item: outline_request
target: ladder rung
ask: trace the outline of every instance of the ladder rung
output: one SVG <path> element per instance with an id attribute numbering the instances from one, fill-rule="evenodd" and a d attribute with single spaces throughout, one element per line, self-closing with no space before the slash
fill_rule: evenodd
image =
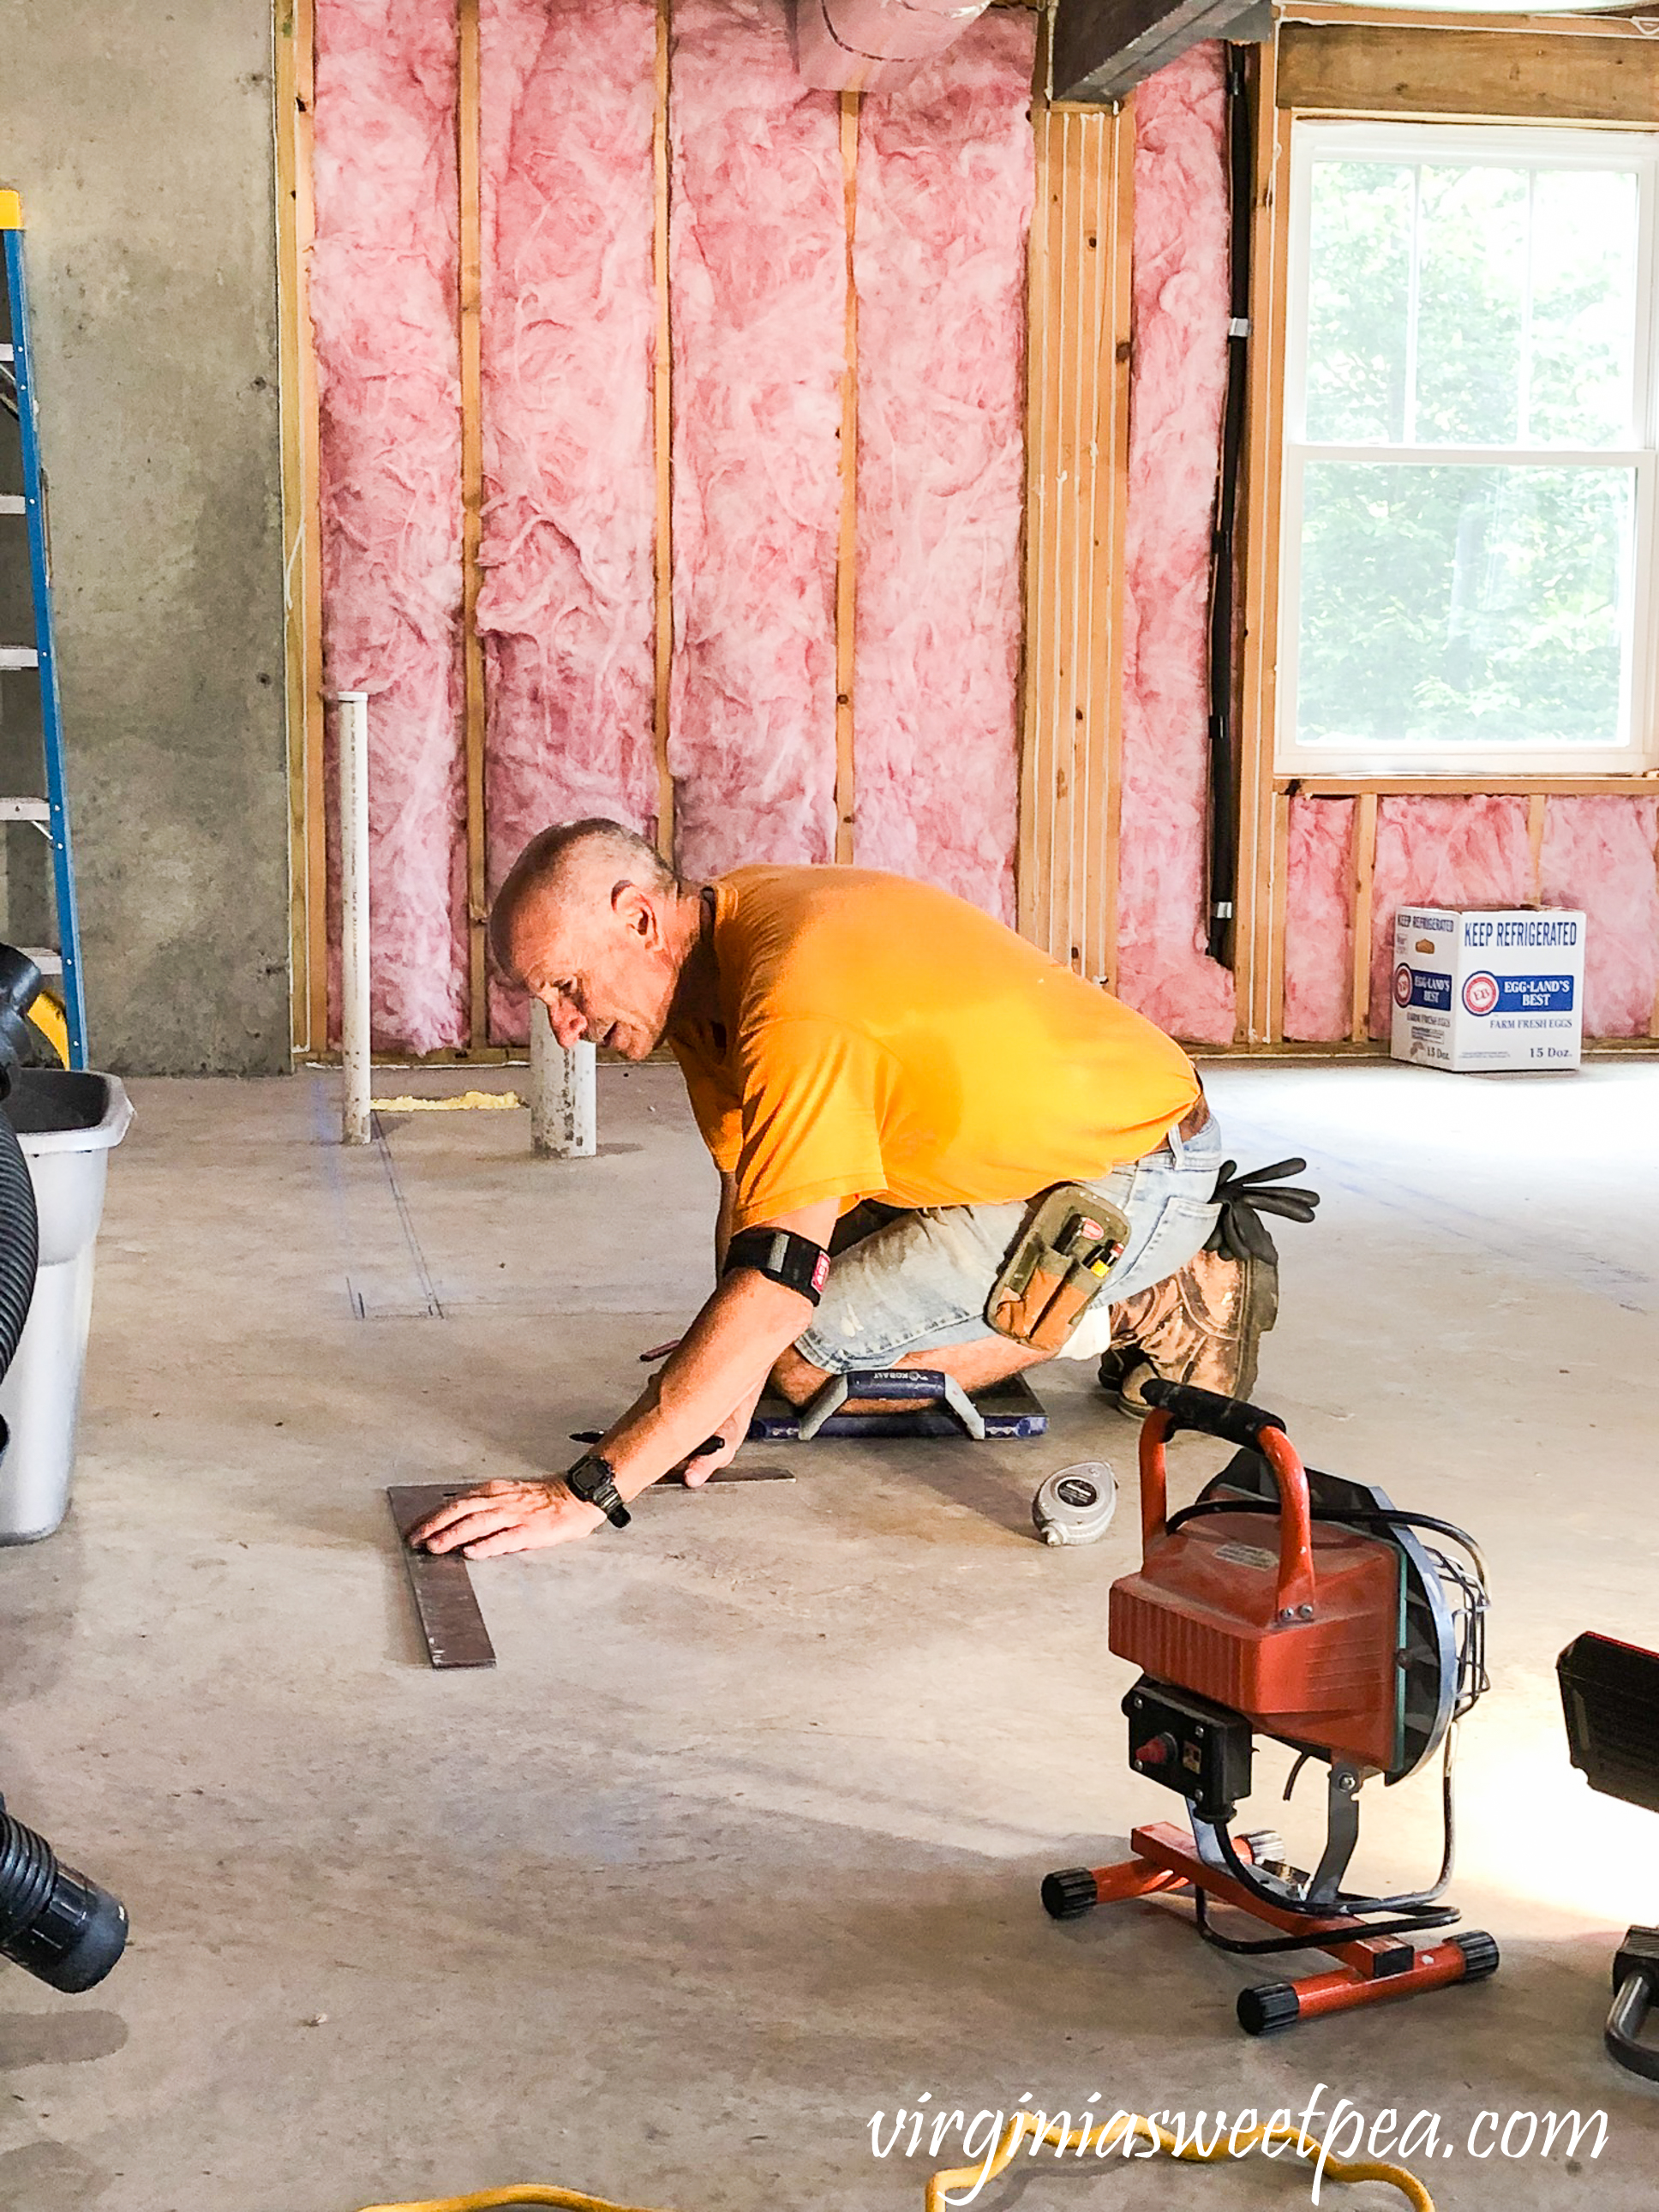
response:
<path id="1" fill-rule="evenodd" d="M 0 671 L 33 670 L 38 666 L 38 653 L 34 647 L 0 647 Z"/>
<path id="2" fill-rule="evenodd" d="M 32 798 L 0 798 L 0 822 L 13 822 L 48 823 L 51 817 L 50 803 L 46 799 Z"/>
<path id="3" fill-rule="evenodd" d="M 0 362 L 9 363 L 15 361 L 15 347 L 9 343 L 0 344 Z"/>
<path id="4" fill-rule="evenodd" d="M 54 949 L 24 947 L 25 955 L 40 970 L 43 975 L 51 976 L 61 975 L 63 972 L 63 959 L 60 952 Z"/>
<path id="5" fill-rule="evenodd" d="M 27 502 L 23 495 L 0 495 L 0 514 L 23 515 L 27 511 Z"/>

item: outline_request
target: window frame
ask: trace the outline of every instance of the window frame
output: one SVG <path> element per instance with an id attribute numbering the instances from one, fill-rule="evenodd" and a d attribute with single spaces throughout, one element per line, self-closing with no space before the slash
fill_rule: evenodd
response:
<path id="1" fill-rule="evenodd" d="M 1659 763 L 1656 692 L 1659 672 L 1659 132 L 1586 125 L 1553 125 L 1423 119 L 1340 119 L 1297 113 L 1291 119 L 1279 497 L 1279 635 L 1275 690 L 1274 771 L 1293 776 L 1352 775 L 1431 781 L 1438 777 L 1642 775 Z M 1633 423 L 1644 441 L 1615 448 L 1514 446 L 1403 446 L 1310 441 L 1304 435 L 1312 167 L 1334 151 L 1358 159 L 1423 161 L 1430 152 L 1514 159 L 1534 167 L 1594 168 L 1631 159 L 1639 166 Z M 1462 741 L 1438 745 L 1299 744 L 1296 735 L 1304 476 L 1310 459 L 1340 462 L 1629 468 L 1634 477 L 1627 661 L 1621 718 L 1626 741 L 1614 746 L 1537 745 Z"/>

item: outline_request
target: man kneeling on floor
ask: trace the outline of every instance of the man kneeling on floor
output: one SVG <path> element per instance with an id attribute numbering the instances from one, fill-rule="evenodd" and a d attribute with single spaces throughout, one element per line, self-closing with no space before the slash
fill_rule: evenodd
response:
<path id="1" fill-rule="evenodd" d="M 1054 1356 L 1052 1328 L 1036 1344 L 992 1328 L 988 1307 L 1008 1322 L 1006 1270 L 1046 1194 L 1079 1185 L 1067 1223 L 1116 1231 L 1123 1247 L 1060 1354 L 1102 1360 L 1102 1382 L 1132 1411 L 1139 1382 L 1158 1371 L 1242 1396 L 1252 1385 L 1258 1336 L 1273 1321 L 1273 1271 L 1265 1255 L 1213 1250 L 1220 1135 L 1188 1056 L 1149 1022 L 965 902 L 926 884 L 856 868 L 751 866 L 706 886 L 679 883 L 646 842 L 616 823 L 588 820 L 539 833 L 520 856 L 494 904 L 490 939 L 501 966 L 544 1005 L 562 1047 L 586 1039 L 638 1062 L 665 1041 L 681 1066 L 700 1129 L 720 1173 L 715 1289 L 649 1388 L 562 1481 L 493 1483 L 446 1504 L 415 1533 L 428 1549 L 483 1557 L 588 1536 L 671 1469 L 701 1482 L 736 1452 L 767 1382 L 801 1407 L 839 1373 L 900 1365 L 942 1370 L 970 1393 Z"/>

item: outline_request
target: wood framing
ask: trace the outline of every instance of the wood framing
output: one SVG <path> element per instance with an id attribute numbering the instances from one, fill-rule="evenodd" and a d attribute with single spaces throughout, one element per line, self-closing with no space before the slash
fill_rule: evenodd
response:
<path id="1" fill-rule="evenodd" d="M 1645 36 L 1638 18 L 1580 14 L 1483 13 L 1473 20 L 1469 14 L 1425 9 L 1395 8 L 1387 0 L 1279 0 L 1278 13 L 1281 25 L 1328 25 L 1420 30 L 1520 32 L 1535 35 L 1634 40 Z"/>
<path id="2" fill-rule="evenodd" d="M 655 97 L 653 143 L 654 206 L 653 258 L 655 300 L 653 385 L 653 428 L 655 472 L 653 736 L 658 789 L 655 844 L 663 859 L 673 866 L 676 834 L 676 794 L 669 754 L 670 708 L 674 629 L 672 588 L 672 368 L 670 303 L 670 66 L 672 0 L 656 0 Z"/>
<path id="3" fill-rule="evenodd" d="M 1267 1024 L 1272 1042 L 1283 1042 L 1288 902 L 1288 859 L 1291 801 L 1281 793 L 1272 799 L 1267 852 L 1269 890 L 1263 903 L 1266 927 L 1267 987 Z"/>
<path id="4" fill-rule="evenodd" d="M 1547 801 L 1545 793 L 1533 793 L 1528 800 L 1529 896 L 1534 904 L 1541 904 L 1542 889 L 1542 854 L 1545 833 Z"/>
<path id="5" fill-rule="evenodd" d="M 1552 796 L 1654 795 L 1659 781 L 1652 773 L 1423 776 L 1279 773 L 1274 766 L 1290 137 L 1297 113 L 1659 126 L 1659 44 L 1618 19 L 1419 16 L 1292 1 L 1273 46 L 1262 47 L 1256 89 L 1256 165 L 1248 431 L 1242 495 L 1242 532 L 1246 550 L 1239 881 L 1237 903 L 1238 1048 L 1279 1050 L 1282 1044 L 1289 804 L 1296 797 L 1356 799 L 1352 898 L 1354 943 L 1348 1049 L 1367 1044 L 1371 891 L 1377 804 L 1385 796 L 1526 798 L 1533 896 L 1540 891 L 1546 801 Z"/>
<path id="6" fill-rule="evenodd" d="M 1255 152 L 1251 257 L 1251 334 L 1247 353 L 1247 428 L 1240 496 L 1239 534 L 1244 547 L 1244 611 L 1238 806 L 1240 840 L 1235 925 L 1237 1042 L 1251 1045 L 1277 1042 L 1282 1035 L 1284 870 L 1288 836 L 1288 803 L 1280 804 L 1272 769 L 1276 701 L 1281 437 L 1287 240 L 1283 212 L 1288 204 L 1290 132 L 1275 99 L 1275 52 L 1271 45 L 1259 47 L 1251 86 Z"/>
<path id="7" fill-rule="evenodd" d="M 1508 776 L 1378 776 L 1307 774 L 1275 777 L 1276 784 L 1293 796 L 1313 798 L 1352 797 L 1370 793 L 1382 796 L 1414 797 L 1613 795 L 1632 798 L 1659 796 L 1659 776 L 1650 771 L 1639 775 Z"/>
<path id="8" fill-rule="evenodd" d="M 1020 929 L 1064 963 L 1109 987 L 1116 978 L 1116 878 L 1121 777 L 1123 559 L 1127 512 L 1133 126 L 1130 113 L 1038 103 L 1035 106 L 1037 182 L 1030 250 L 1023 743 L 1018 877 Z"/>
<path id="9" fill-rule="evenodd" d="M 840 141 L 845 222 L 845 359 L 842 374 L 839 461 L 841 500 L 836 581 L 836 762 L 835 788 L 836 862 L 848 865 L 854 859 L 855 805 L 855 684 L 859 400 L 858 313 L 854 260 L 857 198 L 856 184 L 861 94 L 844 90 L 840 96 Z"/>
<path id="10" fill-rule="evenodd" d="M 1127 465 L 1133 126 L 1127 114 L 1035 104 L 1039 202 L 1031 234 L 1026 599 L 1032 629 L 1021 681 L 1022 781 L 1018 868 L 1021 926 L 1091 976 L 1115 980 L 1117 819 L 1121 759 L 1121 587 Z M 315 0 L 278 0 L 276 40 L 291 839 L 292 1033 L 296 1054 L 328 1054 L 325 800 L 316 376 L 304 272 L 312 235 L 311 119 Z M 458 0 L 459 370 L 460 378 L 468 1042 L 422 1055 L 389 1054 L 388 1064 L 489 1062 L 507 1055 L 487 1042 L 486 665 L 477 625 L 483 494 L 481 351 L 482 272 L 479 134 L 479 0 Z M 659 848 L 672 857 L 677 807 L 668 748 L 672 653 L 672 361 L 670 319 L 671 0 L 658 0 L 653 141 L 655 331 L 652 420 L 656 482 L 653 725 Z M 856 300 L 852 280 L 860 106 L 854 95 L 842 103 L 841 147 L 847 205 L 848 310 L 841 531 L 837 580 L 836 858 L 852 858 L 855 767 Z"/>
<path id="11" fill-rule="evenodd" d="M 1373 918 L 1373 892 L 1377 822 L 1377 798 L 1368 793 L 1358 800 L 1353 826 L 1350 1042 L 1364 1043 L 1369 1036 Z"/>
<path id="12" fill-rule="evenodd" d="M 1352 887 L 1355 951 L 1346 1052 L 1366 1044 L 1371 857 L 1380 799 L 1509 794 L 1527 799 L 1534 894 L 1539 887 L 1546 800 L 1553 795 L 1659 795 L 1659 775 L 1378 776 L 1279 774 L 1273 758 L 1289 141 L 1297 112 L 1454 115 L 1659 125 L 1659 45 L 1617 19 L 1442 18 L 1345 9 L 1303 0 L 1254 64 L 1253 297 L 1238 532 L 1243 559 L 1237 915 L 1237 1050 L 1281 1050 L 1289 827 L 1295 797 L 1356 799 Z M 1036 198 L 1030 235 L 1018 891 L 1021 930 L 1080 973 L 1114 984 L 1121 757 L 1122 592 L 1127 486 L 1133 127 L 1130 113 L 1036 100 Z M 276 43 L 294 1047 L 301 1054 L 328 1052 L 319 410 L 305 272 L 313 230 L 311 143 L 315 0 L 280 0 Z M 477 625 L 483 491 L 480 343 L 479 0 L 459 0 L 459 152 L 468 991 L 468 1044 L 424 1057 L 440 1062 L 504 1057 L 487 1043 L 485 664 Z M 670 290 L 672 0 L 656 0 L 652 422 L 656 483 L 653 729 L 659 847 L 672 857 L 677 808 L 668 750 L 673 637 L 672 370 Z M 856 757 L 857 304 L 853 276 L 860 100 L 841 100 L 840 140 L 848 264 L 840 526 L 836 574 L 836 858 L 854 858 Z"/>
<path id="13" fill-rule="evenodd" d="M 1467 22 L 1458 30 L 1347 21 L 1284 25 L 1279 33 L 1276 99 L 1283 108 L 1345 115 L 1455 117 L 1463 119 L 1589 123 L 1648 128 L 1659 123 L 1659 44 L 1635 36 L 1616 43 L 1595 36 L 1580 39 L 1530 27 L 1499 33 Z"/>
<path id="14" fill-rule="evenodd" d="M 459 200 L 459 319 L 462 524 L 462 609 L 469 1031 L 471 1047 L 488 1044 L 488 1024 L 485 744 L 487 714 L 484 655 L 476 619 L 482 577 L 481 552 L 483 482 L 481 346 L 482 283 L 479 0 L 456 0 L 459 46 L 458 149 Z"/>
<path id="15" fill-rule="evenodd" d="M 281 455 L 284 557 L 285 678 L 289 809 L 291 1038 L 295 1052 L 320 1053 L 327 1047 L 327 953 L 321 625 L 321 568 L 318 395 L 308 297 L 308 258 L 314 233 L 312 161 L 314 59 L 314 0 L 293 0 L 276 21 L 274 48 L 277 186 Z"/>

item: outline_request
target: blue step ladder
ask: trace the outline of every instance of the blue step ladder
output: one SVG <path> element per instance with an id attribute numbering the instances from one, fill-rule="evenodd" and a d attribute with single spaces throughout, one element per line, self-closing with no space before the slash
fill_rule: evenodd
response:
<path id="1" fill-rule="evenodd" d="M 21 443 L 22 494 L 0 495 L 0 515 L 20 515 L 26 520 L 34 636 L 32 646 L 0 641 L 0 671 L 33 671 L 38 677 L 45 769 L 46 797 L 0 797 L 0 830 L 13 823 L 33 823 L 48 837 L 52 848 L 58 947 L 25 949 L 61 994 L 70 1066 L 82 1070 L 88 1065 L 84 995 L 70 836 L 66 799 L 62 720 L 52 623 L 50 545 L 45 484 L 40 462 L 20 198 L 15 191 L 0 190 L 0 242 L 3 247 L 10 343 L 0 347 L 0 406 L 15 417 Z"/>

